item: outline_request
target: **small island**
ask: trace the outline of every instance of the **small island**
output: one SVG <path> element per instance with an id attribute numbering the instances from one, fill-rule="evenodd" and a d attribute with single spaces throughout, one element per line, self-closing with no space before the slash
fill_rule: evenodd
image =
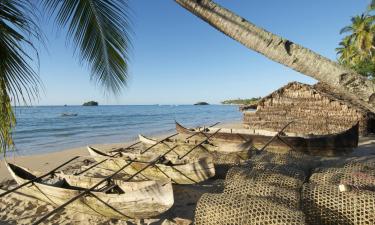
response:
<path id="1" fill-rule="evenodd" d="M 98 102 L 94 101 L 88 101 L 90 102 L 86 102 L 82 105 L 85 106 L 98 106 Z"/>
<path id="2" fill-rule="evenodd" d="M 198 102 L 193 105 L 209 105 L 209 103 L 205 102 Z"/>
<path id="3" fill-rule="evenodd" d="M 221 102 L 222 104 L 226 104 L 241 105 L 253 105 L 258 103 L 258 101 L 262 98 L 260 97 L 252 97 L 254 98 L 245 99 L 237 98 L 239 99 L 234 99 L 226 100 Z"/>

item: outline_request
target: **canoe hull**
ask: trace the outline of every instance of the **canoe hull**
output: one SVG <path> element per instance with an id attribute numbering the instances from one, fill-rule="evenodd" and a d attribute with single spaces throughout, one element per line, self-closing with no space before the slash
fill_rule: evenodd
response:
<path id="1" fill-rule="evenodd" d="M 87 214 L 104 217 L 121 219 L 138 218 L 149 218 L 160 214 L 168 210 L 173 204 L 173 192 L 171 183 L 162 185 L 158 182 L 152 182 L 139 189 L 131 191 L 130 190 L 122 194 L 108 194 L 101 192 L 92 192 L 97 198 L 91 195 L 88 195 L 81 198 L 66 206 L 66 208 L 75 210 L 75 211 Z M 71 199 L 83 191 L 85 189 L 77 188 L 63 188 L 37 182 L 31 184 L 19 189 L 20 192 L 34 197 L 57 207 Z M 17 175 L 13 168 L 7 164 L 8 169 L 11 175 L 19 185 L 29 181 Z M 121 213 L 119 213 L 105 205 L 103 202 L 105 202 L 113 207 Z M 18 167 L 24 169 L 26 168 Z"/>
<path id="2" fill-rule="evenodd" d="M 282 136 L 283 140 L 293 147 L 294 150 L 314 155 L 334 155 L 347 152 L 358 146 L 359 130 L 359 123 L 347 130 L 340 133 L 325 135 L 320 135 L 308 137 L 296 136 Z M 212 139 L 231 142 L 237 142 L 252 141 L 255 147 L 259 148 L 265 145 L 270 140 L 272 136 L 266 135 L 253 134 L 249 132 L 247 133 L 237 133 L 235 129 L 230 132 L 223 132 L 219 131 Z M 176 129 L 178 133 L 191 135 L 194 134 L 204 139 L 205 135 L 193 129 L 189 129 L 176 122 Z M 269 146 L 269 148 L 284 149 L 291 149 L 284 142 L 276 138 Z M 204 132 L 207 135 L 209 135 L 217 130 L 217 128 L 206 128 Z"/>
<path id="3" fill-rule="evenodd" d="M 213 162 L 211 157 L 205 157 L 190 162 L 187 160 L 185 164 L 172 165 L 156 164 L 147 168 L 135 177 L 139 179 L 154 180 L 171 179 L 173 183 L 182 184 L 192 184 L 201 182 L 215 176 L 215 170 Z M 115 158 L 97 154 L 97 153 L 92 151 L 88 148 L 90 155 L 98 162 L 108 159 L 99 166 L 103 168 L 112 171 L 117 171 L 130 162 L 128 159 L 119 157 Z M 133 162 L 122 171 L 130 176 L 136 173 L 146 167 L 150 163 L 146 162 Z"/>

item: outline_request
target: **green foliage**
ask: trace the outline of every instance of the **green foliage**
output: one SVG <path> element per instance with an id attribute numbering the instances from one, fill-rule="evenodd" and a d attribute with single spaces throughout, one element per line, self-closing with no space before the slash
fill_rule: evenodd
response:
<path id="1" fill-rule="evenodd" d="M 246 105 L 257 104 L 258 102 L 261 98 L 262 97 L 252 97 L 254 98 L 247 99 L 243 99 L 237 98 L 239 99 L 233 99 L 227 100 L 220 102 L 223 104 L 237 104 Z"/>
<path id="2" fill-rule="evenodd" d="M 351 25 L 344 27 L 340 32 L 341 34 L 346 33 L 350 33 L 344 37 L 342 41 L 339 43 L 340 47 L 336 48 L 337 53 L 339 57 L 338 59 L 340 63 L 371 79 L 375 79 L 375 47 L 374 49 L 375 41 L 375 24 L 374 26 L 375 16 L 371 14 L 375 7 L 375 0 L 373 0 L 368 8 L 368 11 L 358 16 L 353 17 L 351 20 Z"/>
<path id="3" fill-rule="evenodd" d="M 81 62 L 86 62 L 91 70 L 91 79 L 100 84 L 106 89 L 116 94 L 126 85 L 128 58 L 128 50 L 130 45 L 129 32 L 128 6 L 125 1 L 99 0 L 40 0 L 44 6 L 49 17 L 54 18 L 58 27 L 67 32 L 67 38 L 78 52 Z M 27 104 L 38 97 L 38 90 L 40 86 L 39 77 L 31 64 L 38 61 L 38 54 L 33 42 L 43 42 L 41 32 L 38 26 L 36 14 L 37 10 L 32 3 L 38 1 L 22 0 L 0 0 L 0 7 L 0 120 L 0 152 L 4 152 L 8 149 L 13 147 L 12 132 L 16 122 L 15 116 L 12 105 Z"/>
<path id="4" fill-rule="evenodd" d="M 12 131 L 16 122 L 12 106 L 12 102 L 15 104 L 26 103 L 38 97 L 39 78 L 31 65 L 32 61 L 32 56 L 37 53 L 32 42 L 34 40 L 41 40 L 40 30 L 35 22 L 34 13 L 34 6 L 27 0 L 1 0 L 0 3 L 0 152 L 4 151 L 8 148 L 13 146 Z M 33 49 L 29 51 L 26 49 Z"/>

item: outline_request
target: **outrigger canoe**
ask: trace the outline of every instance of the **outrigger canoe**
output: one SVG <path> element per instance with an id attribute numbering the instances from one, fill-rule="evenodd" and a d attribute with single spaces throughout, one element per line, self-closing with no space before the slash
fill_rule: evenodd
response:
<path id="1" fill-rule="evenodd" d="M 159 154 L 155 154 L 153 158 L 147 159 L 139 153 L 139 158 L 129 158 L 128 155 L 114 154 L 109 154 L 94 148 L 87 147 L 89 154 L 98 162 L 105 161 L 99 166 L 107 170 L 116 171 L 127 164 L 130 163 L 123 171 L 128 175 L 133 176 L 131 175 L 137 174 L 135 178 L 140 179 L 153 180 L 168 179 L 177 184 L 192 184 L 201 182 L 215 176 L 215 168 L 213 162 L 212 157 L 203 157 L 195 160 L 187 159 L 183 160 L 175 159 L 166 159 L 166 157 L 152 165 L 151 164 L 154 160 L 158 158 Z"/>
<path id="2" fill-rule="evenodd" d="M 359 124 L 357 123 L 353 127 L 339 133 L 323 135 L 308 135 L 288 134 L 281 136 L 282 140 L 276 138 L 269 146 L 269 147 L 278 149 L 293 148 L 293 150 L 315 155 L 335 155 L 339 153 L 343 153 L 349 151 L 358 146 L 358 135 Z M 260 148 L 266 144 L 277 132 L 266 131 L 262 130 L 242 129 L 214 128 L 186 128 L 177 122 L 176 123 L 176 129 L 178 133 L 191 136 L 194 135 L 203 138 L 213 134 L 211 140 L 225 141 L 230 142 L 239 142 L 252 141 L 255 147 Z"/>
<path id="3" fill-rule="evenodd" d="M 148 218 L 159 215 L 172 207 L 174 201 L 172 185 L 170 180 L 154 181 L 125 182 L 117 180 L 111 180 L 111 182 L 106 182 L 90 193 L 94 195 L 88 194 L 66 206 L 68 208 L 78 212 L 98 216 L 121 219 L 140 218 Z M 61 173 L 55 173 L 51 176 L 33 182 L 19 189 L 19 192 L 29 195 L 55 206 L 59 206 L 101 181 L 103 179 L 86 177 L 82 176 L 67 175 Z M 6 162 L 6 166 L 16 182 L 20 185 L 36 178 L 42 174 L 39 172 L 34 172 L 28 169 Z M 117 210 L 111 209 L 108 205 L 112 207 Z"/>
<path id="4" fill-rule="evenodd" d="M 251 157 L 251 153 L 252 145 L 251 141 L 242 143 L 232 143 L 218 142 L 206 141 L 206 142 L 197 147 L 189 154 L 190 158 L 198 158 L 203 155 L 208 155 L 212 156 L 215 164 L 230 164 L 243 162 Z M 158 148 L 161 150 L 158 152 L 165 152 L 166 150 L 165 144 L 171 147 L 176 143 L 183 148 L 179 148 L 175 151 L 181 155 L 185 154 L 188 151 L 193 148 L 197 145 L 197 141 L 190 141 L 185 139 L 178 138 L 173 139 L 165 139 L 162 144 L 152 147 L 156 149 Z M 157 143 L 159 141 L 139 134 L 139 141 L 148 147 Z"/>

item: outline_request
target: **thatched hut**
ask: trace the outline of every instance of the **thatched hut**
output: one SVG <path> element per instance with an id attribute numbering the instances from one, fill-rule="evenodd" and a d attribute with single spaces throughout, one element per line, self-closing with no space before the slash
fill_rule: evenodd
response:
<path id="1" fill-rule="evenodd" d="M 259 101 L 256 111 L 248 111 L 244 112 L 244 123 L 245 127 L 253 129 L 259 129 L 277 131 L 290 121 L 295 119 L 295 123 L 291 124 L 286 131 L 287 132 L 306 134 L 329 134 L 339 132 L 349 128 L 359 120 L 359 129 L 360 135 L 366 135 L 375 131 L 375 117 L 374 113 L 359 105 L 335 93 L 327 86 L 321 83 L 310 85 L 297 82 L 292 82 L 270 94 Z"/>

